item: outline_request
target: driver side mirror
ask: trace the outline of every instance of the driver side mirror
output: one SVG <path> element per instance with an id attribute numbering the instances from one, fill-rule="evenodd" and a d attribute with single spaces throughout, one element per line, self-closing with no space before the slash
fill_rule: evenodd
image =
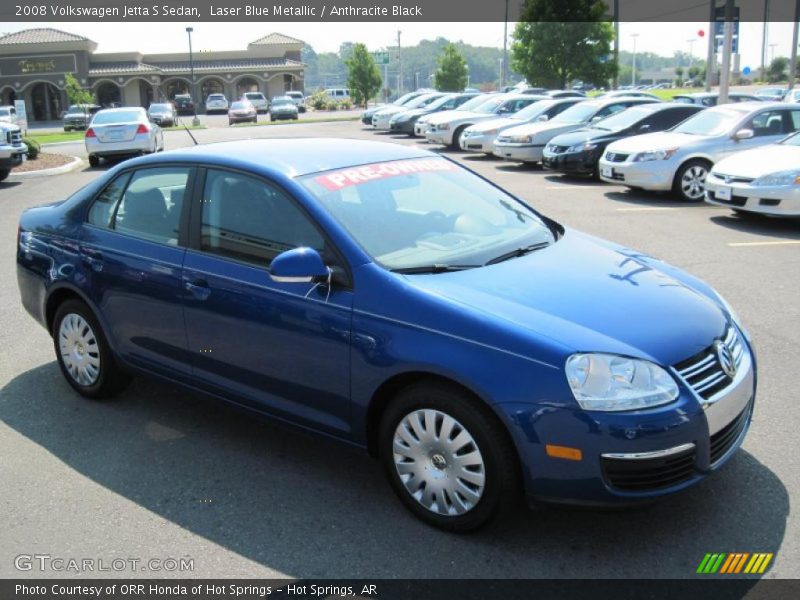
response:
<path id="1" fill-rule="evenodd" d="M 314 249 L 307 247 L 298 247 L 281 253 L 274 258 L 270 264 L 269 275 L 273 281 L 281 283 L 311 283 L 319 281 L 326 281 L 330 276 L 331 271 L 324 263 L 319 253 Z"/>
<path id="2" fill-rule="evenodd" d="M 644 133 L 650 131 L 652 125 L 648 124 L 642 124 L 638 129 L 639 134 L 640 133 Z"/>
<path id="3" fill-rule="evenodd" d="M 549 116 L 545 114 L 543 114 L 538 117 L 537 121 L 542 122 L 548 121 L 549 120 Z"/>
<path id="4" fill-rule="evenodd" d="M 733 135 L 733 139 L 737 141 L 742 140 L 749 139 L 754 137 L 754 131 L 751 129 L 746 128 L 739 130 Z"/>
<path id="5" fill-rule="evenodd" d="M 596 116 L 592 118 L 590 122 L 592 124 L 596 123 L 603 119 L 605 117 L 600 116 Z"/>

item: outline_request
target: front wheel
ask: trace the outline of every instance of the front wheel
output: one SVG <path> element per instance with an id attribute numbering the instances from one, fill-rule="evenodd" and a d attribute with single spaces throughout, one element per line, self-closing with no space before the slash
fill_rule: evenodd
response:
<path id="1" fill-rule="evenodd" d="M 9 169 L 0 169 L 0 182 L 1 182 L 8 178 L 10 174 L 11 170 Z"/>
<path id="2" fill-rule="evenodd" d="M 703 200 L 705 193 L 705 181 L 710 169 L 710 165 L 707 161 L 701 160 L 690 160 L 679 169 L 674 182 L 674 189 L 681 199 L 688 202 L 698 202 Z"/>
<path id="3" fill-rule="evenodd" d="M 123 389 L 129 381 L 129 377 L 118 368 L 100 325 L 87 305 L 79 300 L 67 300 L 57 309 L 53 323 L 53 342 L 59 366 L 68 383 L 79 393 L 87 398 L 98 399 L 110 397 Z"/>
<path id="4" fill-rule="evenodd" d="M 453 136 L 452 143 L 451 141 L 450 147 L 456 149 L 460 149 L 460 138 L 462 133 L 466 129 L 467 125 L 463 125 L 455 130 Z"/>
<path id="5" fill-rule="evenodd" d="M 489 409 L 470 395 L 455 388 L 437 384 L 411 386 L 399 394 L 387 409 L 382 420 L 379 439 L 381 460 L 394 491 L 409 510 L 422 520 L 437 527 L 452 531 L 467 531 L 479 528 L 498 515 L 516 499 L 519 482 L 519 471 L 516 454 L 503 427 Z"/>

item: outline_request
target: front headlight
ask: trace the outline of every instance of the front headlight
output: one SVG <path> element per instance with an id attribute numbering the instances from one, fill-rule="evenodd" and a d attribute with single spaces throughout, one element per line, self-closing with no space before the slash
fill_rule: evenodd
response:
<path id="1" fill-rule="evenodd" d="M 667 149 L 662 149 L 638 153 L 634 158 L 634 162 L 643 162 L 661 160 L 666 160 L 672 157 L 679 148 L 669 148 Z"/>
<path id="2" fill-rule="evenodd" d="M 498 133 L 498 129 L 496 127 L 495 129 L 485 130 L 481 132 L 476 131 L 472 133 L 475 135 L 493 136 Z"/>
<path id="3" fill-rule="evenodd" d="M 588 151 L 592 150 L 597 148 L 597 144 L 589 143 L 584 143 L 569 147 L 567 151 L 569 153 L 574 153 Z"/>
<path id="4" fill-rule="evenodd" d="M 532 136 L 528 135 L 514 135 L 509 137 L 509 141 L 512 143 L 532 143 Z"/>
<path id="5" fill-rule="evenodd" d="M 800 185 L 800 171 L 796 170 L 790 170 L 786 171 L 781 171 L 765 175 L 754 180 L 751 185 L 756 186 L 785 186 Z"/>
<path id="6" fill-rule="evenodd" d="M 601 411 L 621 411 L 645 409 L 669 403 L 678 397 L 679 391 L 676 382 L 664 369 L 649 361 L 602 353 L 583 353 L 572 355 L 566 362 L 565 369 L 568 382 L 575 398 L 582 409 Z"/>
<path id="7" fill-rule="evenodd" d="M 450 123 L 443 123 L 438 125 L 437 129 L 441 131 L 448 130 L 450 129 Z"/>

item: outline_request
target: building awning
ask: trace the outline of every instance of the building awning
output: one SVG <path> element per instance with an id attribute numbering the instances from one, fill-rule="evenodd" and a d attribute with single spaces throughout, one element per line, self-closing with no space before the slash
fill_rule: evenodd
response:
<path id="1" fill-rule="evenodd" d="M 162 72 L 159 68 L 145 63 L 131 62 L 118 62 L 114 63 L 99 63 L 90 65 L 88 76 L 120 75 L 141 74 L 161 74 Z"/>
<path id="2" fill-rule="evenodd" d="M 281 68 L 300 69 L 305 67 L 305 63 L 285 58 L 257 58 L 253 59 L 245 59 L 214 61 L 200 60 L 193 63 L 194 72 L 244 71 L 261 70 L 273 70 Z M 190 72 L 190 64 L 188 60 L 179 62 L 161 63 L 154 65 L 163 73 Z"/>

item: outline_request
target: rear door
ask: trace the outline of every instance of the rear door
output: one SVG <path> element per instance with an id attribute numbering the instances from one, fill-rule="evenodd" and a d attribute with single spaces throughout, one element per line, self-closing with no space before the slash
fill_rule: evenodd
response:
<path id="1" fill-rule="evenodd" d="M 754 136 L 748 139 L 737 140 L 729 138 L 724 145 L 725 155 L 777 142 L 789 134 L 797 130 L 799 108 L 793 110 L 788 107 L 763 110 L 753 116 L 749 120 L 739 127 L 739 129 L 751 129 Z M 720 160 L 721 156 L 717 156 L 715 160 Z"/>
<path id="2" fill-rule="evenodd" d="M 186 226 L 188 219 L 186 212 L 194 170 L 186 165 L 143 168 L 121 174 L 100 193 L 91 206 L 83 232 L 79 250 L 92 301 L 99 307 L 117 352 L 127 361 L 141 367 L 169 376 L 191 374 L 183 317 L 181 274 L 185 252 Z"/>

